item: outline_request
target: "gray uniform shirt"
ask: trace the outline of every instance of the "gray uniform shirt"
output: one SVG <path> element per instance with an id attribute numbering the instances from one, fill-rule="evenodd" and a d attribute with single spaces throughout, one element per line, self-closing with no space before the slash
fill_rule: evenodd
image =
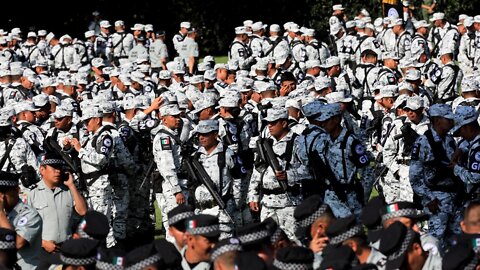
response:
<path id="1" fill-rule="evenodd" d="M 22 269 L 35 269 L 39 262 L 39 258 L 37 256 L 41 248 L 42 219 L 38 212 L 31 206 L 19 201 L 15 207 L 8 214 L 8 218 L 11 224 L 14 226 L 16 233 L 27 241 L 28 245 L 19 250 L 17 254 L 18 258 L 17 262 Z"/>
<path id="2" fill-rule="evenodd" d="M 42 240 L 51 240 L 57 243 L 61 243 L 67 240 L 71 235 L 71 218 L 74 208 L 74 201 L 69 189 L 63 184 L 53 190 L 47 187 L 43 180 L 39 182 L 37 187 L 30 192 L 27 198 L 27 203 L 35 208 L 40 215 L 43 221 L 43 228 L 49 228 L 42 231 Z"/>

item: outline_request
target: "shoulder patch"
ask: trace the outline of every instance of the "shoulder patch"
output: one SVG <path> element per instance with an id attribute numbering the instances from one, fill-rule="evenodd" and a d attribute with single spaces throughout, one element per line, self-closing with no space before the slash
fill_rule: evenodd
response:
<path id="1" fill-rule="evenodd" d="M 167 138 L 161 138 L 160 141 L 162 150 L 172 150 L 171 143 L 171 141 L 169 137 L 165 137 Z"/>
<path id="2" fill-rule="evenodd" d="M 468 165 L 468 170 L 472 172 L 479 173 L 480 173 L 480 149 L 476 149 L 478 150 L 474 150 L 470 155 L 468 159 L 469 160 Z"/>
<path id="3" fill-rule="evenodd" d="M 475 159 L 476 161 L 480 161 L 480 152 L 477 152 L 475 155 Z"/>
<path id="4" fill-rule="evenodd" d="M 99 152 L 103 154 L 106 154 L 110 152 L 113 144 L 113 140 L 112 140 L 111 136 L 107 135 L 105 136 L 104 136 L 100 146 Z"/>
<path id="5" fill-rule="evenodd" d="M 17 223 L 16 226 L 17 227 L 22 227 L 26 225 L 28 221 L 28 219 L 25 215 L 24 217 L 20 218 Z"/>

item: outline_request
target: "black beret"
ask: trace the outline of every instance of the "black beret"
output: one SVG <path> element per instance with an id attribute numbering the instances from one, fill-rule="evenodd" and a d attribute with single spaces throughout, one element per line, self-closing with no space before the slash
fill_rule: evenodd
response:
<path id="1" fill-rule="evenodd" d="M 83 219 L 80 223 L 78 227 L 77 232 L 82 238 L 92 238 L 98 240 L 105 240 L 109 232 L 109 222 L 107 217 L 103 214 L 97 211 L 89 210 L 85 215 Z"/>
<path id="2" fill-rule="evenodd" d="M 162 259 L 155 248 L 153 244 L 146 244 L 148 245 L 141 246 L 129 252 L 126 256 L 126 261 L 125 263 L 127 268 L 131 270 L 139 270 L 143 269 L 148 266 L 155 265 Z"/>
<path id="3" fill-rule="evenodd" d="M 479 265 L 479 259 L 476 255 L 472 247 L 468 245 L 457 245 L 449 250 L 444 256 L 442 260 L 442 270 L 469 269 L 475 269 L 475 266 Z"/>
<path id="4" fill-rule="evenodd" d="M 99 247 L 98 250 L 96 260 L 96 269 L 105 270 L 120 270 L 124 268 L 125 258 L 125 252 L 123 249 L 113 248 L 108 249 L 104 247 Z"/>
<path id="5" fill-rule="evenodd" d="M 317 219 L 322 215 L 328 210 L 328 206 L 325 204 L 323 204 L 323 198 L 319 195 L 313 195 L 304 200 L 301 204 L 296 207 L 294 211 L 294 217 L 296 221 L 297 225 L 297 229 L 296 234 L 300 238 L 305 236 L 307 228 L 312 225 L 315 221 Z"/>
<path id="6" fill-rule="evenodd" d="M 215 216 L 203 214 L 198 214 L 200 215 L 195 215 L 189 218 L 186 222 L 186 231 L 193 235 L 201 235 L 207 237 L 220 237 L 219 221 L 217 217 Z"/>
<path id="7" fill-rule="evenodd" d="M 0 187 L 15 187 L 19 185 L 20 174 L 16 174 L 8 172 L 2 171 L 0 171 Z"/>
<path id="8" fill-rule="evenodd" d="M 304 247 L 296 246 L 292 246 L 290 247 L 285 247 L 278 250 L 276 254 L 276 257 L 273 263 L 274 269 L 279 269 L 284 270 L 295 269 L 295 267 L 302 266 L 308 269 L 312 269 L 313 267 L 314 256 L 312 250 Z"/>
<path id="9" fill-rule="evenodd" d="M 360 217 L 361 220 L 364 225 L 369 229 L 377 229 L 380 225 L 381 227 L 381 216 L 380 211 L 385 207 L 385 203 L 382 197 L 378 196 L 373 198 L 365 205 L 365 206 L 362 210 Z"/>
<path id="10" fill-rule="evenodd" d="M 417 233 L 412 230 L 407 228 L 403 223 L 397 221 L 384 230 L 381 237 L 379 251 L 387 256 L 386 269 L 398 269 L 402 265 L 405 260 L 408 249 L 413 242 Z"/>
<path id="11" fill-rule="evenodd" d="M 347 246 L 343 245 L 330 245 L 326 247 L 323 253 L 323 259 L 320 265 L 320 269 L 325 269 L 342 270 L 351 269 L 351 267 L 357 265 L 358 261 L 355 254 L 351 248 Z"/>
<path id="12" fill-rule="evenodd" d="M 194 215 L 194 210 L 191 206 L 184 204 L 180 204 L 167 213 L 168 223 L 171 226 L 177 223 L 182 222 L 191 217 Z"/>
<path id="13" fill-rule="evenodd" d="M 64 242 L 60 249 L 60 259 L 64 264 L 69 265 L 73 265 L 80 266 L 93 264 L 96 262 L 97 248 L 100 242 L 92 239 L 81 238 L 79 239 L 70 239 Z"/>
<path id="14" fill-rule="evenodd" d="M 360 217 L 362 223 L 366 226 L 368 230 L 368 234 L 367 241 L 371 243 L 377 242 L 383 230 L 382 221 L 380 212 L 385 208 L 385 202 L 383 196 L 378 196 L 371 199 L 362 210 Z"/>
<path id="15" fill-rule="evenodd" d="M 46 165 L 48 165 L 54 167 L 62 167 L 66 165 L 66 164 L 62 157 L 54 152 L 47 152 L 45 153 L 39 157 L 39 162 L 41 166 Z"/>
<path id="16" fill-rule="evenodd" d="M 8 229 L 4 228 L 0 228 L 0 250 L 16 249 L 16 232 L 13 230 Z"/>
<path id="17" fill-rule="evenodd" d="M 403 201 L 393 203 L 389 204 L 381 210 L 382 220 L 383 221 L 393 218 L 401 217 L 405 217 L 421 221 L 427 219 L 428 215 L 422 211 L 417 209 L 415 204 L 411 202 Z"/>
<path id="18" fill-rule="evenodd" d="M 260 244 L 269 242 L 270 234 L 269 230 L 267 228 L 265 223 L 251 223 L 237 229 L 237 236 L 240 240 L 243 246 L 247 246 Z"/>
<path id="19" fill-rule="evenodd" d="M 181 266 L 182 257 L 181 256 L 176 247 L 171 243 L 164 239 L 158 239 L 160 240 L 155 240 L 153 243 L 156 250 L 160 256 L 161 258 L 162 265 L 166 268 L 176 268 Z"/>
<path id="20" fill-rule="evenodd" d="M 225 238 L 227 239 L 223 239 L 216 244 L 215 245 L 211 253 L 211 258 L 209 259 L 213 262 L 219 257 L 224 254 L 228 252 L 240 252 L 242 249 L 241 244 L 239 239 L 235 238 Z"/>
<path id="21" fill-rule="evenodd" d="M 265 270 L 268 268 L 267 267 L 264 261 L 259 257 L 257 255 L 255 252 L 241 252 L 235 259 L 235 269 L 238 270 Z"/>
<path id="22" fill-rule="evenodd" d="M 277 223 L 272 217 L 268 217 L 261 223 L 264 223 L 266 227 L 270 234 L 270 242 L 273 244 L 280 240 L 284 239 L 288 239 L 288 237 L 284 231 Z"/>
<path id="23" fill-rule="evenodd" d="M 352 215 L 347 217 L 338 219 L 332 222 L 326 231 L 326 235 L 329 237 L 329 243 L 333 245 L 340 244 L 348 239 L 357 235 L 364 235 L 363 229 L 361 225 L 357 224 L 355 216 Z"/>

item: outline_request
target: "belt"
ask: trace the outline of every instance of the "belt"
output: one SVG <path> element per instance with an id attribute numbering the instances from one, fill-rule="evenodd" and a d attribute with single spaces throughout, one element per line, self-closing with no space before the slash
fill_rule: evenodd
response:
<path id="1" fill-rule="evenodd" d="M 213 200 L 210 201 L 200 202 L 197 201 L 196 204 L 196 208 L 202 210 L 208 209 L 217 206 L 217 203 Z"/>
<path id="2" fill-rule="evenodd" d="M 270 189 L 262 188 L 262 193 L 265 195 L 278 195 L 283 194 L 286 192 L 280 187 L 272 189 Z M 292 195 L 299 195 L 301 190 L 300 187 L 300 185 L 296 185 L 292 186 L 288 186 L 286 191 L 292 193 Z"/>
<path id="3" fill-rule="evenodd" d="M 188 179 L 188 175 L 185 173 L 177 173 L 177 178 L 180 179 Z"/>
<path id="4" fill-rule="evenodd" d="M 396 164 L 405 165 L 410 165 L 410 161 L 412 160 L 409 159 L 400 159 L 396 161 L 398 163 Z"/>
<path id="5" fill-rule="evenodd" d="M 90 173 L 83 174 L 84 179 L 92 179 L 89 181 L 87 181 L 87 186 L 91 186 L 99 177 L 104 175 L 108 175 L 108 174 L 107 170 L 103 170 L 102 168 L 102 170 Z"/>

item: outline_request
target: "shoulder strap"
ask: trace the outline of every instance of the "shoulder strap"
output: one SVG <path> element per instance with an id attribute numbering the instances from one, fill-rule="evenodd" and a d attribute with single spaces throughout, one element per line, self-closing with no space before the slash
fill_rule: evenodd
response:
<path id="1" fill-rule="evenodd" d="M 9 157 L 9 155 L 15 143 L 16 142 L 10 143 L 10 141 L 12 140 L 8 139 L 6 140 L 5 141 L 6 150 L 4 154 L 4 155 L 0 161 L 0 169 L 3 169 L 3 167 L 6 161 Z"/>
<path id="2" fill-rule="evenodd" d="M 285 160 L 286 164 L 285 166 L 285 170 L 287 170 L 290 165 L 290 162 L 292 158 L 294 143 L 295 145 L 295 140 L 298 135 L 295 132 L 294 134 L 293 132 L 292 137 L 287 143 L 286 148 L 284 155 Z"/>

